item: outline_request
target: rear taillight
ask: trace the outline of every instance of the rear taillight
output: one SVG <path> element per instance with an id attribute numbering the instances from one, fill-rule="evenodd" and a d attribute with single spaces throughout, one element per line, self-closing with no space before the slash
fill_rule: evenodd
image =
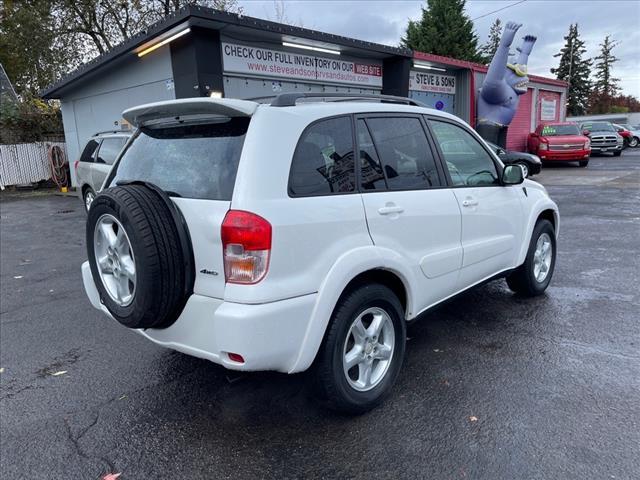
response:
<path id="1" fill-rule="evenodd" d="M 547 142 L 541 141 L 539 145 L 539 150 L 548 150 L 549 148 L 549 146 Z"/>
<path id="2" fill-rule="evenodd" d="M 79 164 L 79 160 L 76 160 L 74 163 L 74 170 L 78 171 L 77 170 Z"/>
<path id="3" fill-rule="evenodd" d="M 271 247 L 272 231 L 271 224 L 263 218 L 253 213 L 237 210 L 230 210 L 225 216 L 221 229 L 221 236 L 223 248 L 225 279 L 227 283 L 252 284 L 259 282 L 267 273 Z"/>

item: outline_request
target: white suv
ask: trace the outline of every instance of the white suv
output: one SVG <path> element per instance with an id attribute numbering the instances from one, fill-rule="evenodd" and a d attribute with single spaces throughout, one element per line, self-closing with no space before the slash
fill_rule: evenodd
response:
<path id="1" fill-rule="evenodd" d="M 282 94 L 268 105 L 244 100 L 197 98 L 143 105 L 124 112 L 123 117 L 138 128 L 117 161 L 89 212 L 86 231 L 89 261 L 82 265 L 84 284 L 92 305 L 158 344 L 238 370 L 271 370 L 293 373 L 313 368 L 318 391 L 330 407 L 356 413 L 371 409 L 389 392 L 403 363 L 407 323 L 438 303 L 488 279 L 505 277 L 511 289 L 523 295 L 541 295 L 550 282 L 554 268 L 559 217 L 557 207 L 540 184 L 524 179 L 520 166 L 504 166 L 474 131 L 455 116 L 425 108 L 405 98 L 315 98 L 310 94 Z"/>

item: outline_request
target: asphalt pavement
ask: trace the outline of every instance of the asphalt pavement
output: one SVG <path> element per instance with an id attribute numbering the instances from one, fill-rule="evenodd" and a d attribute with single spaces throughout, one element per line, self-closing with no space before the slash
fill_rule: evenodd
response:
<path id="1" fill-rule="evenodd" d="M 79 267 L 86 257 L 84 234 L 85 215 L 79 199 L 52 195 L 0 197 L 0 478 L 10 479 L 98 479 L 108 473 L 121 473 L 120 479 L 404 478 L 457 479 L 640 479 L 640 148 L 617 157 L 594 157 L 586 170 L 575 166 L 548 167 L 538 177 L 559 205 L 562 217 L 556 271 L 547 295 L 529 300 L 512 295 L 502 280 L 476 288 L 423 317 L 410 327 L 406 361 L 391 398 L 373 412 L 354 418 L 334 414 L 316 405 L 307 386 L 309 376 L 262 373 L 238 375 L 208 362 L 161 348 L 94 311 L 84 294 Z"/>

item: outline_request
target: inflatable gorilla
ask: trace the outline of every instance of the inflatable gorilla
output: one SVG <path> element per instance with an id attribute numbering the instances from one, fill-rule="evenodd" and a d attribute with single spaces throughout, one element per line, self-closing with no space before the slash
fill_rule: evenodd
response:
<path id="1" fill-rule="evenodd" d="M 509 49 L 518 30 L 522 25 L 511 22 L 507 22 L 499 46 L 492 60 L 478 98 L 478 117 L 476 130 L 484 139 L 506 148 L 506 139 L 508 126 L 513 119 L 519 103 L 519 96 L 526 93 L 529 80 L 527 76 L 527 64 L 529 55 L 537 38 L 530 35 L 524 37 L 522 45 L 517 48 L 518 54 L 516 58 L 509 63 Z"/>

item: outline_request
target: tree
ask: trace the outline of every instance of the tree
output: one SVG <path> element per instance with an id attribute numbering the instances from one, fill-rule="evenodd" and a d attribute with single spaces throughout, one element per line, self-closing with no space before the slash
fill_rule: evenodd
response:
<path id="1" fill-rule="evenodd" d="M 502 33 L 502 24 L 501 19 L 497 18 L 491 27 L 488 36 L 487 42 L 480 48 L 479 52 L 482 58 L 482 63 L 489 64 L 494 56 L 497 49 L 499 45 Z"/>
<path id="2" fill-rule="evenodd" d="M 51 83 L 66 70 L 73 56 L 70 48 L 64 48 L 63 42 L 58 36 L 53 15 L 53 0 L 40 0 L 36 2 L 25 0 L 6 0 L 2 3 L 0 19 L 0 62 L 3 66 L 18 95 L 35 94 L 42 88 Z"/>
<path id="3" fill-rule="evenodd" d="M 580 38 L 578 30 L 578 23 L 570 25 L 568 34 L 564 37 L 565 41 L 564 47 L 553 57 L 559 57 L 559 64 L 557 68 L 552 68 L 551 73 L 555 74 L 558 79 L 568 82 L 567 114 L 573 116 L 584 115 L 587 111 L 592 85 L 589 78 L 592 63 L 592 59 L 583 59 L 583 56 L 586 52 L 585 43 Z"/>
<path id="4" fill-rule="evenodd" d="M 416 50 L 463 60 L 474 61 L 482 60 L 478 52 L 478 38 L 474 31 L 472 21 L 464 12 L 466 0 L 428 0 L 426 7 L 422 7 L 422 15 L 420 20 L 409 20 L 405 35 L 402 39 L 403 46 Z"/>
<path id="5" fill-rule="evenodd" d="M 619 94 L 620 90 L 618 83 L 621 79 L 612 77 L 611 69 L 614 64 L 619 59 L 613 55 L 612 51 L 618 44 L 607 35 L 604 40 L 600 45 L 601 49 L 600 54 L 596 57 L 594 86 L 591 107 L 591 113 L 609 113 L 612 105 L 612 99 Z"/>

